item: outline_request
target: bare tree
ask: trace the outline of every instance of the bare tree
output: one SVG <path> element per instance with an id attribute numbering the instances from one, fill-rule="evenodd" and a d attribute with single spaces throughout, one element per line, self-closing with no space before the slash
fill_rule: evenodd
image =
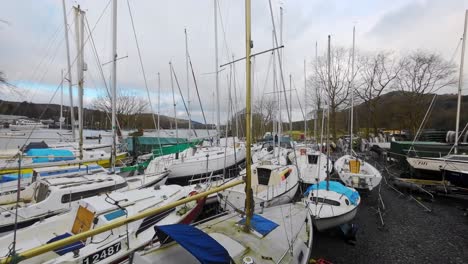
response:
<path id="1" fill-rule="evenodd" d="M 331 53 L 331 65 L 330 76 L 328 76 L 327 63 L 327 55 L 320 56 L 314 66 L 314 72 L 311 80 L 314 86 L 322 91 L 325 96 L 325 100 L 322 99 L 321 104 L 327 105 L 330 109 L 330 119 L 331 131 L 334 139 L 336 139 L 337 133 L 336 127 L 337 119 L 336 120 L 337 113 L 347 102 L 349 95 L 350 63 L 351 54 L 349 50 L 340 47 L 332 50 Z M 331 85 L 327 85 L 329 81 Z M 319 98 L 322 96 L 317 96 L 315 97 Z"/>
<path id="2" fill-rule="evenodd" d="M 394 54 L 389 52 L 382 51 L 375 54 L 360 57 L 359 60 L 360 69 L 357 73 L 357 79 L 354 80 L 355 89 L 355 93 L 359 99 L 361 99 L 367 112 L 366 125 L 366 137 L 369 136 L 371 125 L 376 136 L 377 132 L 377 112 L 376 108 L 380 100 L 382 94 L 388 92 L 401 70 L 401 64 L 399 64 Z"/>
<path id="3" fill-rule="evenodd" d="M 132 93 L 119 91 L 117 96 L 116 107 L 116 113 L 121 127 L 125 127 L 128 125 L 130 118 L 134 115 L 139 114 L 147 110 L 148 102 Z M 92 105 L 94 109 L 110 113 L 112 109 L 111 108 L 111 100 L 109 96 L 101 96 L 93 100 Z"/>
<path id="4" fill-rule="evenodd" d="M 415 133 L 426 111 L 429 102 L 426 94 L 433 93 L 444 87 L 452 85 L 456 83 L 455 75 L 456 69 L 454 64 L 444 59 L 439 54 L 421 51 L 416 51 L 400 59 L 400 65 L 401 69 L 397 77 L 398 89 L 404 93 L 405 102 L 401 102 L 406 106 L 401 109 L 406 118 L 403 120 L 405 127 L 410 127 L 413 133 Z"/>

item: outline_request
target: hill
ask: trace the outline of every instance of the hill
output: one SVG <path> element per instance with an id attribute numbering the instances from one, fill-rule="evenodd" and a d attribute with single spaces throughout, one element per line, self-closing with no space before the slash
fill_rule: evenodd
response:
<path id="1" fill-rule="evenodd" d="M 20 102 L 4 101 L 0 100 L 0 114 L 7 115 L 25 116 L 29 118 L 38 119 L 50 119 L 58 121 L 60 114 L 60 105 L 54 104 L 39 104 L 28 102 Z M 128 115 L 118 115 L 118 117 L 120 124 L 123 129 L 136 129 L 140 128 L 147 129 L 153 129 L 155 128 L 151 113 L 140 113 L 142 114 Z M 92 129 L 110 129 L 110 114 L 102 111 L 84 108 L 84 127 Z M 161 128 L 166 129 L 175 128 L 175 122 L 174 118 L 162 115 L 160 115 L 160 124 Z M 177 119 L 177 124 L 179 128 L 188 128 L 188 120 L 182 119 Z M 63 115 L 66 119 L 65 123 L 70 124 L 69 111 L 69 107 L 63 107 Z M 192 126 L 198 129 L 205 128 L 205 125 L 195 121 L 192 121 Z M 77 118 L 78 107 L 75 107 L 75 117 Z M 208 124 L 208 128 L 214 125 Z M 158 116 L 156 114 L 155 119 L 157 120 Z"/>

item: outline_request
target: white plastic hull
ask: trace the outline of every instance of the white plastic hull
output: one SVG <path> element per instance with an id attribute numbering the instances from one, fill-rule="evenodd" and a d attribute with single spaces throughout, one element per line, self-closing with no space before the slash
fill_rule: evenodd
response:
<path id="1" fill-rule="evenodd" d="M 357 211 L 358 206 L 357 208 L 356 206 L 355 208 L 347 213 L 341 215 L 328 218 L 315 218 L 313 221 L 314 225 L 318 231 L 323 231 L 332 228 L 337 227 L 341 225 L 349 222 L 355 218 Z"/>
<path id="2" fill-rule="evenodd" d="M 351 187 L 357 189 L 366 189 L 371 190 L 379 185 L 382 179 L 381 173 L 373 166 L 370 163 L 361 161 L 360 172 L 358 173 L 351 173 L 349 170 L 349 166 L 348 161 L 355 158 L 349 155 L 344 155 L 335 161 L 334 167 L 338 174 L 341 180 L 346 186 Z"/>
<path id="3" fill-rule="evenodd" d="M 441 158 L 412 158 L 408 157 L 407 160 L 411 167 L 418 170 L 425 170 L 439 172 L 441 169 L 445 167 L 450 168 L 455 168 L 459 170 L 464 170 L 462 171 L 468 170 L 468 160 L 467 162 L 448 160 Z"/>

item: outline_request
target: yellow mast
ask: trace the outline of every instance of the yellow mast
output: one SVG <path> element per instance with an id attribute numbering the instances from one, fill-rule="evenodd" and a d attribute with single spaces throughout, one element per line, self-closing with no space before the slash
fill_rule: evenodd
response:
<path id="1" fill-rule="evenodd" d="M 251 66 L 250 62 L 252 42 L 251 39 L 251 5 L 250 0 L 245 0 L 245 31 L 246 37 L 245 41 L 246 49 L 246 122 L 246 177 L 245 182 L 246 204 L 245 208 L 246 218 L 245 231 L 248 232 L 250 231 L 250 221 L 253 214 L 252 201 L 253 203 L 253 195 L 251 185 Z"/>

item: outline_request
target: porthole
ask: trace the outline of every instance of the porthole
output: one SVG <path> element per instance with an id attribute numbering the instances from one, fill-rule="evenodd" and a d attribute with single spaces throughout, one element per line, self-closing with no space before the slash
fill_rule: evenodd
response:
<path id="1" fill-rule="evenodd" d="M 346 205 L 349 205 L 349 201 L 350 200 L 346 199 L 345 200 Z"/>

